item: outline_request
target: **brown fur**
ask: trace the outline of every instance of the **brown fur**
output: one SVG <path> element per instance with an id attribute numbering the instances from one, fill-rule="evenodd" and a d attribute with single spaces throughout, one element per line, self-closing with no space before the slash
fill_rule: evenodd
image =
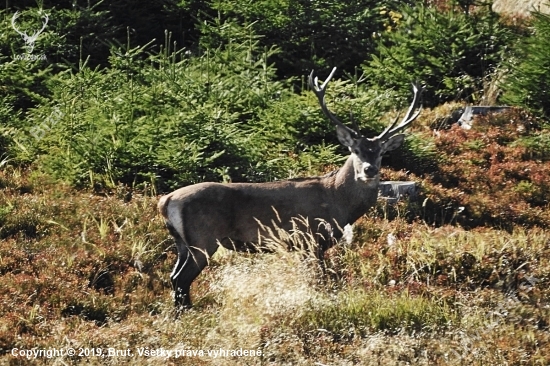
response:
<path id="1" fill-rule="evenodd" d="M 175 240 L 178 252 L 178 259 L 171 274 L 171 278 L 175 293 L 176 306 L 191 307 L 189 291 L 192 282 L 200 273 L 220 245 L 232 250 L 243 251 L 255 251 L 264 249 L 256 246 L 260 237 L 266 235 L 274 226 L 289 231 L 293 228 L 293 219 L 304 219 L 310 226 L 298 229 L 311 230 L 318 242 L 317 255 L 322 259 L 323 252 L 335 243 L 342 235 L 341 229 L 348 224 L 352 224 L 375 204 L 378 195 L 379 171 L 383 154 L 400 146 L 405 136 L 398 133 L 416 118 L 419 112 L 413 115 L 419 89 L 414 85 L 415 96 L 412 104 L 402 122 L 396 126 L 397 119 L 380 136 L 370 139 L 347 127 L 328 110 L 324 101 L 325 88 L 335 69 L 321 86 L 311 72 L 309 79 L 310 86 L 318 98 L 324 113 L 335 124 L 339 141 L 350 149 L 351 154 L 342 168 L 325 176 L 265 183 L 235 183 L 225 184 L 205 182 L 181 188 L 161 198 L 158 204 L 158 208 Z"/>

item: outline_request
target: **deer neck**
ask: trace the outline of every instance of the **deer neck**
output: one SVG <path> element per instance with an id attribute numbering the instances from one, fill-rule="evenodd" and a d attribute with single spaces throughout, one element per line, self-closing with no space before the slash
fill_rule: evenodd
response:
<path id="1" fill-rule="evenodd" d="M 376 202 L 378 194 L 379 176 L 372 180 L 367 182 L 361 180 L 357 180 L 354 167 L 354 158 L 351 154 L 343 166 L 334 177 L 330 177 L 333 179 L 331 183 L 333 187 L 338 202 L 345 206 L 348 213 L 347 217 L 344 221 L 351 224 L 368 211 Z"/>

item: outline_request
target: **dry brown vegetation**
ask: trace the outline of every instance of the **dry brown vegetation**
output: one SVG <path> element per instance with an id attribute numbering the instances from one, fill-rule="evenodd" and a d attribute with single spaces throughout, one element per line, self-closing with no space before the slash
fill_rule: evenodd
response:
<path id="1" fill-rule="evenodd" d="M 221 251 L 194 284 L 195 308 L 175 318 L 168 275 L 175 259 L 173 244 L 155 210 L 155 192 L 130 192 L 122 187 L 106 195 L 77 190 L 49 181 L 47 177 L 3 162 L 0 173 L 0 348 L 2 363 L 15 365 L 66 364 L 156 364 L 379 365 L 487 365 L 541 365 L 550 363 L 550 277 L 550 234 L 543 229 L 548 224 L 547 181 L 548 161 L 545 130 L 523 110 L 476 121 L 474 130 L 464 131 L 454 128 L 434 134 L 419 126 L 414 133 L 439 152 L 435 172 L 410 174 L 385 170 L 385 177 L 415 179 L 421 184 L 421 199 L 390 206 L 381 205 L 357 224 L 353 243 L 334 247 L 326 256 L 328 276 L 320 276 L 318 267 L 302 253 L 279 251 L 275 254 L 245 255 Z M 29 360 L 11 355 L 12 350 L 70 348 L 131 350 L 133 356 L 101 357 L 43 357 Z M 138 348 L 181 350 L 260 350 L 263 356 L 243 357 L 184 356 L 178 359 L 139 356 Z M 438 113 L 426 111 L 426 122 Z"/>

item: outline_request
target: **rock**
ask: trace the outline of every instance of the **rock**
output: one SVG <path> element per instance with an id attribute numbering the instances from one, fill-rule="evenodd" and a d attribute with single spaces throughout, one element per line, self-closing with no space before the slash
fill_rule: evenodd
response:
<path id="1" fill-rule="evenodd" d="M 550 14 L 550 3 L 546 0 L 494 0 L 492 7 L 493 11 L 498 13 L 505 14 L 512 16 L 528 17 L 532 11 L 539 11 L 546 14 Z"/>
<path id="2" fill-rule="evenodd" d="M 507 106 L 469 106 L 464 108 L 464 110 L 461 116 L 458 121 L 458 123 L 462 128 L 467 130 L 471 129 L 473 116 L 478 115 L 486 115 L 490 113 L 500 113 L 511 108 Z"/>
<path id="3" fill-rule="evenodd" d="M 416 183 L 409 181 L 381 181 L 379 184 L 379 198 L 384 199 L 389 203 L 394 203 L 403 197 L 412 197 L 416 196 Z"/>

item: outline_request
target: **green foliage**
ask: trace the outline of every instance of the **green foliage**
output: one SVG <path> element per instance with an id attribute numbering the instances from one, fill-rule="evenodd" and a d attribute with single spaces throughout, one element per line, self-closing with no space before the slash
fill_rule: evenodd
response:
<path id="1" fill-rule="evenodd" d="M 130 49 L 113 49 L 109 69 L 92 69 L 84 63 L 79 71 L 60 74 L 49 82 L 52 99 L 30 112 L 27 121 L 28 131 L 38 128 L 35 138 L 24 134 L 18 137 L 20 144 L 26 147 L 28 155 L 42 154 L 41 163 L 55 176 L 76 184 L 87 183 L 114 186 L 120 182 L 129 184 L 162 178 L 169 186 L 193 183 L 203 179 L 219 179 L 219 169 L 231 169 L 226 173 L 238 180 L 253 175 L 251 149 L 246 148 L 254 141 L 247 121 L 265 107 L 267 102 L 282 87 L 277 83 L 269 83 L 274 70 L 265 63 L 266 54 L 257 52 L 253 38 L 249 44 L 234 44 L 198 57 L 189 58 L 184 52 L 169 52 L 168 47 L 159 54 L 144 58 L 145 47 Z"/>
<path id="2" fill-rule="evenodd" d="M 111 16 L 113 23 L 121 26 L 113 37 L 118 42 L 125 42 L 128 30 L 131 34 L 131 47 L 141 46 L 152 41 L 155 48 L 162 47 L 165 32 L 170 33 L 179 47 L 185 47 L 189 49 L 196 49 L 200 34 L 197 25 L 202 18 L 213 13 L 209 1 L 195 0 L 114 0 L 109 1 L 97 1 L 97 9 L 106 12 Z"/>
<path id="3" fill-rule="evenodd" d="M 178 46 L 199 53 L 206 48 L 215 48 L 219 46 L 216 33 L 224 30 L 211 28 L 209 23 L 216 22 L 220 25 L 230 22 L 251 26 L 255 33 L 262 35 L 261 46 L 269 48 L 276 47 L 282 51 L 271 56 L 271 62 L 275 62 L 279 77 L 300 76 L 313 68 L 326 70 L 333 65 L 339 65 L 342 70 L 352 71 L 375 49 L 370 35 L 384 28 L 388 16 L 379 10 L 395 6 L 393 1 L 362 0 L 351 3 L 343 1 L 266 0 L 251 2 L 240 2 L 221 0 L 207 2 L 195 0 L 177 1 L 139 1 L 119 0 L 106 2 L 77 0 L 57 2 L 55 8 L 45 9 L 51 18 L 47 30 L 40 38 L 43 42 L 48 38 L 56 40 L 54 48 L 49 48 L 47 56 L 57 61 L 66 60 L 74 64 L 78 63 L 78 54 L 89 57 L 91 66 L 99 65 L 106 66 L 109 53 L 107 45 L 125 43 L 129 32 L 131 36 L 131 47 L 141 46 L 153 41 L 151 48 L 162 47 L 165 30 L 169 32 Z M 33 1 L 23 1 L 14 6 L 9 6 L 7 21 L 13 12 L 37 8 Z M 23 40 L 12 37 L 19 46 Z"/>
<path id="4" fill-rule="evenodd" d="M 284 77 L 305 75 L 313 68 L 325 72 L 335 65 L 351 73 L 375 48 L 370 35 L 383 29 L 386 16 L 379 10 L 393 5 L 393 1 L 384 1 L 362 0 L 350 2 L 343 1 L 309 0 L 265 0 L 249 2 L 242 2 L 226 0 L 212 1 L 212 8 L 218 11 L 224 17 L 235 19 L 244 24 L 250 24 L 257 33 L 263 35 L 262 44 L 268 47 L 277 46 L 282 51 L 272 58 L 278 68 L 278 75 Z"/>
<path id="5" fill-rule="evenodd" d="M 403 331 L 407 332 L 434 331 L 449 326 L 458 319 L 452 310 L 446 304 L 416 296 L 411 296 L 406 292 L 393 296 L 385 294 L 375 295 L 358 291 L 351 293 L 340 293 L 340 297 L 333 303 L 325 303 L 314 305 L 299 319 L 298 324 L 314 329 L 323 329 L 331 333 L 338 340 L 352 339 L 356 336 L 363 337 L 370 333 L 381 331 L 395 334 Z"/>
<path id="6" fill-rule="evenodd" d="M 9 123 L 17 120 L 17 112 L 27 109 L 44 101 L 44 97 L 47 93 L 44 82 L 52 76 L 52 69 L 49 65 L 44 65 L 41 60 L 20 60 L 0 56 L 5 62 L 0 63 L 0 97 L 2 101 L 2 106 L 0 109 L 0 117 L 3 126 L 9 126 L 16 122 Z"/>
<path id="7" fill-rule="evenodd" d="M 208 48 L 197 56 L 185 49 L 173 50 L 170 34 L 165 34 L 165 46 L 158 52 L 148 52 L 149 44 L 131 49 L 129 39 L 126 46 L 112 47 L 108 68 L 92 67 L 88 59 L 79 63 L 78 67 L 49 75 L 41 93 L 39 105 L 23 115 L 10 116 L 11 108 L 6 108 L 5 113 L 9 121 L 2 131 L 7 151 L 20 162 L 36 162 L 42 170 L 57 178 L 79 186 L 114 187 L 121 183 L 129 185 L 153 184 L 162 190 L 201 181 L 263 181 L 317 173 L 340 164 L 342 160 L 336 152 L 337 140 L 331 123 L 322 115 L 315 96 L 309 92 L 299 95 L 290 91 L 294 78 L 284 82 L 276 81 L 276 69 L 267 61 L 280 51 L 262 47 L 251 25 L 243 27 L 232 21 L 224 23 L 217 19 L 202 26 Z M 393 103 L 388 93 L 377 96 L 376 91 L 367 90 L 358 76 L 352 76 L 352 81 L 333 80 L 328 96 L 330 107 L 351 125 L 351 113 L 367 134 L 377 134 L 383 128 L 378 120 L 382 111 Z M 11 77 L 24 72 L 19 69 L 4 74 Z M 12 61 L 8 66 L 20 65 Z"/>
<path id="8" fill-rule="evenodd" d="M 511 145 L 525 148 L 525 160 L 540 160 L 545 162 L 550 160 L 550 132 L 546 129 L 535 135 L 523 136 L 516 140 Z"/>
<path id="9" fill-rule="evenodd" d="M 347 7 L 342 3 L 287 1 L 244 4 L 220 0 L 206 5 L 193 2 L 138 4 L 127 21 L 158 19 L 160 11 L 200 15 L 195 29 L 199 37 L 190 48 L 174 48 L 172 35 L 167 31 L 159 51 L 152 51 L 160 40 L 141 43 L 143 32 L 137 37 L 120 22 L 122 1 L 108 4 L 99 3 L 70 7 L 68 3 L 49 10 L 51 22 L 36 44 L 36 51 L 46 55 L 46 60 L 20 60 L 11 56 L 23 48 L 23 40 L 9 25 L 10 11 L 4 11 L 7 32 L 2 33 L 1 46 L 6 55 L 0 67 L 1 96 L 0 156 L 22 163 L 33 163 L 53 176 L 80 186 L 115 187 L 119 184 L 154 184 L 162 190 L 205 180 L 232 181 L 261 181 L 319 173 L 340 164 L 347 150 L 339 145 L 332 126 L 319 110 L 316 99 L 309 91 L 297 95 L 293 89 L 307 90 L 304 78 L 312 65 L 323 68 L 331 64 L 343 65 L 348 80 L 334 80 L 330 85 L 326 101 L 347 125 L 357 119 L 366 137 L 380 133 L 382 112 L 396 107 L 395 100 L 409 100 L 408 82 L 415 78 L 425 80 L 428 104 L 449 99 L 481 90 L 484 78 L 491 72 L 510 34 L 493 13 L 464 2 L 457 4 L 463 11 L 451 6 L 437 8 L 416 4 L 404 4 L 398 12 L 388 4 L 363 2 Z M 391 154 L 390 165 L 420 174 L 431 173 L 440 163 L 433 139 L 412 136 L 401 149 Z M 365 67 L 366 74 L 348 73 L 369 47 L 374 29 L 385 29 L 379 44 L 379 55 Z M 529 148 L 524 153 L 544 158 L 545 151 L 536 139 L 523 141 Z M 20 19 L 22 27 L 30 27 L 36 19 L 28 12 Z M 303 79 L 287 78 L 282 80 L 276 75 L 291 75 L 294 66 Z M 298 59 L 291 67 L 275 68 L 273 60 L 280 65 Z M 482 159 L 472 158 L 471 165 L 481 164 Z M 129 37 L 124 41 L 119 37 L 121 31 Z M 110 39 L 119 46 L 106 46 Z M 320 79 L 327 74 L 318 70 Z M 471 142 L 481 151 L 479 142 Z"/>
<path id="10" fill-rule="evenodd" d="M 14 32 L 9 22 L 13 13 L 18 10 L 21 14 L 21 29 L 36 30 L 37 23 L 31 17 L 36 16 L 37 10 L 45 5 L 44 10 L 49 16 L 48 25 L 36 44 L 47 57 L 49 62 L 66 62 L 77 65 L 80 56 L 90 57 L 90 64 L 106 66 L 109 55 L 109 44 L 125 43 L 129 31 L 133 37 L 131 47 L 146 44 L 155 39 L 155 46 L 162 46 L 166 29 L 173 34 L 180 46 L 188 46 L 197 41 L 198 34 L 195 28 L 196 17 L 200 11 L 208 9 L 207 3 L 200 1 L 136 1 L 120 0 L 108 1 L 94 0 L 90 1 L 84 0 L 56 1 L 54 6 L 33 0 L 23 0 L 8 6 L 4 20 L 13 46 L 21 46 L 22 38 Z"/>
<path id="11" fill-rule="evenodd" d="M 49 19 L 46 27 L 36 40 L 31 54 L 27 48 L 23 39 L 10 24 L 15 11 L 1 10 L 0 15 L 3 19 L 3 30 L 0 35 L 0 155 L 12 149 L 17 131 L 27 124 L 25 114 L 29 109 L 47 102 L 51 97 L 51 91 L 48 87 L 48 83 L 56 74 L 74 66 L 83 54 L 93 55 L 89 58 L 97 63 L 108 50 L 106 43 L 113 35 L 116 28 L 110 21 L 108 14 L 88 6 L 83 8 L 66 4 L 65 8 L 59 3 L 60 8 L 38 9 L 35 2 L 30 4 L 31 8 L 23 8 L 23 3 L 18 2 L 20 15 L 16 20 L 16 27 L 21 31 L 33 34 L 43 23 L 42 14 L 47 14 Z M 29 158 L 18 160 L 22 162 L 29 162 Z"/>
<path id="12" fill-rule="evenodd" d="M 15 19 L 15 25 L 19 31 L 24 32 L 31 35 L 41 27 L 44 21 L 43 16 L 47 16 L 48 20 L 43 31 L 36 39 L 32 53 L 28 53 L 23 37 L 12 26 L 11 22 L 15 12 L 4 10 L 0 13 L 3 17 L 5 31 L 0 35 L 0 50 L 3 55 L 7 55 L 7 62 L 13 61 L 26 55 L 32 60 L 34 58 L 41 62 L 34 64 L 28 60 L 22 65 L 31 65 L 34 69 L 26 70 L 30 77 L 38 64 L 42 69 L 52 65 L 55 71 L 60 71 L 77 64 L 82 55 L 90 58 L 94 65 L 106 60 L 109 50 L 108 42 L 113 42 L 113 38 L 120 26 L 114 25 L 108 12 L 99 10 L 94 6 L 88 5 L 84 7 L 74 6 L 47 9 L 32 7 L 25 9 L 17 8 L 19 16 Z"/>
<path id="13" fill-rule="evenodd" d="M 483 83 L 492 74 L 502 58 L 503 52 L 511 37 L 510 33 L 498 20 L 498 16 L 489 9 L 481 9 L 468 15 L 452 8 L 439 11 L 434 7 L 428 7 L 417 1 L 416 5 L 404 5 L 398 13 L 394 13 L 395 26 L 379 35 L 377 50 L 370 60 L 363 64 L 367 78 L 373 87 L 385 89 L 394 88 L 404 94 L 411 81 L 420 80 L 425 86 L 424 99 L 425 105 L 434 106 L 444 102 L 458 99 L 479 100 L 483 91 Z"/>
<path id="14" fill-rule="evenodd" d="M 44 99 L 39 107 L 33 108 L 9 135 L 14 143 L 11 152 L 20 161 L 37 161 L 42 169 L 55 177 L 79 186 L 114 187 L 121 183 L 130 185 L 146 183 L 165 189 L 206 180 L 259 181 L 278 179 L 309 173 L 314 175 L 325 166 L 340 164 L 340 158 L 335 152 L 335 141 L 333 127 L 323 116 L 313 95 L 302 96 L 291 93 L 285 83 L 275 81 L 275 68 L 266 61 L 278 51 L 259 48 L 258 38 L 250 28 L 228 23 L 221 26 L 219 47 L 195 57 L 184 50 L 170 51 L 170 37 L 166 36 L 166 45 L 160 53 L 146 54 L 147 45 L 133 49 L 113 48 L 108 68 L 91 68 L 85 61 L 80 64 L 78 71 L 69 70 L 52 77 L 46 85 L 51 98 Z M 387 104 L 387 99 L 377 98 L 367 103 L 372 95 L 352 83 L 335 81 L 331 86 L 331 97 L 345 106 L 336 109 L 352 110 L 359 119 L 376 115 L 379 110 L 372 107 Z M 351 93 L 358 95 L 357 99 L 348 98 Z M 371 129 L 381 128 L 371 124 Z"/>
<path id="15" fill-rule="evenodd" d="M 532 33 L 529 37 L 522 38 L 517 44 L 517 56 L 507 63 L 507 65 L 510 71 L 503 86 L 504 91 L 503 100 L 509 103 L 526 107 L 535 112 L 539 112 L 548 118 L 550 115 L 550 93 L 548 86 L 550 83 L 550 60 L 548 56 L 548 50 L 550 47 L 550 41 L 548 35 L 550 32 L 550 16 L 537 12 L 533 13 L 534 19 Z"/>
<path id="16" fill-rule="evenodd" d="M 432 136 L 410 134 L 405 141 L 402 147 L 391 153 L 388 162 L 390 166 L 395 169 L 402 169 L 413 172 L 419 175 L 429 174 L 434 172 L 441 161 L 440 160 L 441 156 L 436 147 L 435 141 Z"/>

